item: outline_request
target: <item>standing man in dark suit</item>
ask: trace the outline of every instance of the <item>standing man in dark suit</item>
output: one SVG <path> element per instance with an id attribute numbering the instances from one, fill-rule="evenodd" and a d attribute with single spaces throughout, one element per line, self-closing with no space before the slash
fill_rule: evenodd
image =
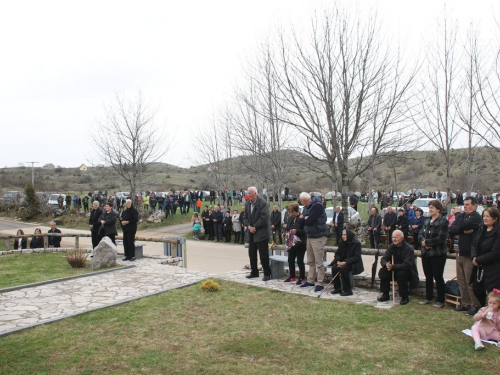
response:
<path id="1" fill-rule="evenodd" d="M 247 228 L 249 237 L 249 254 L 251 269 L 251 273 L 246 278 L 255 278 L 259 277 L 259 272 L 257 262 L 257 251 L 258 251 L 263 269 L 264 273 L 263 281 L 267 281 L 271 279 L 271 272 L 269 262 L 268 243 L 271 232 L 269 213 L 267 202 L 259 196 L 255 187 L 248 187 L 248 194 L 249 198 L 245 205 L 245 209 L 243 218 L 245 227 Z"/>
<path id="2" fill-rule="evenodd" d="M 137 225 L 139 217 L 138 211 L 132 206 L 132 200 L 127 198 L 126 203 L 126 208 L 123 212 L 121 218 L 121 223 L 123 231 L 123 239 L 124 253 L 125 257 L 122 261 L 135 261 L 135 237 L 137 230 Z"/>
<path id="3" fill-rule="evenodd" d="M 97 246 L 101 240 L 103 236 L 100 231 L 101 227 L 100 218 L 103 212 L 100 207 L 98 201 L 94 201 L 92 205 L 92 210 L 90 211 L 90 215 L 88 223 L 91 231 L 92 241 L 92 245 L 94 249 Z"/>
<path id="4" fill-rule="evenodd" d="M 340 206 L 336 206 L 334 216 L 332 220 L 332 224 L 334 227 L 336 235 L 336 241 L 335 246 L 338 246 L 342 235 L 342 232 L 344 224 L 344 215 L 341 209 L 340 210 Z"/>
<path id="5" fill-rule="evenodd" d="M 377 208 L 373 207 L 370 211 L 370 215 L 368 219 L 368 230 L 370 234 L 370 243 L 372 248 L 377 248 L 380 243 L 380 234 L 382 221 L 381 216 L 377 213 Z"/>
<path id="6" fill-rule="evenodd" d="M 273 242 L 277 244 L 276 234 L 278 237 L 280 245 L 282 244 L 281 227 L 281 219 L 282 221 L 281 213 L 282 212 L 278 211 L 278 207 L 275 205 L 271 214 L 271 226 L 273 237 Z"/>
<path id="7" fill-rule="evenodd" d="M 389 205 L 387 208 L 387 211 L 384 217 L 384 224 L 386 237 L 389 245 L 392 243 L 392 235 L 396 227 L 397 216 L 395 212 L 393 212 L 393 208 Z"/>

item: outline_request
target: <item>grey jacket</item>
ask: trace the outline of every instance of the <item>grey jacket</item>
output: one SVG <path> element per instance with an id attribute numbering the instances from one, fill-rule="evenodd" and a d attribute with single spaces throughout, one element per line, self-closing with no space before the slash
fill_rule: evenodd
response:
<path id="1" fill-rule="evenodd" d="M 259 196 L 258 195 L 254 205 L 253 211 L 251 208 L 251 202 L 249 199 L 245 204 L 245 211 L 243 215 L 244 226 L 246 227 L 251 226 L 256 228 L 256 231 L 253 235 L 249 232 L 249 235 L 253 236 L 253 241 L 256 242 L 264 241 L 268 241 L 271 234 L 271 230 L 269 214 L 269 209 L 267 203 L 264 199 Z"/>

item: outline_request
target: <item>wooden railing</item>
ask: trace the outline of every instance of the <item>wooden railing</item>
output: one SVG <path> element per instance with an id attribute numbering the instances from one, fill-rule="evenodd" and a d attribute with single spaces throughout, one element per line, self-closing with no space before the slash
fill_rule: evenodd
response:
<path id="1" fill-rule="evenodd" d="M 0 239 L 5 241 L 5 251 L 11 251 L 11 240 L 13 244 L 15 239 L 24 238 L 27 242 L 27 249 L 29 249 L 29 239 L 33 237 L 43 237 L 43 250 L 48 251 L 52 249 L 48 244 L 48 237 L 55 237 L 74 238 L 75 243 L 73 248 L 77 249 L 80 248 L 80 238 L 92 238 L 91 234 L 63 233 L 42 233 L 44 234 L 30 235 L 0 235 Z M 164 244 L 164 255 L 182 258 L 184 268 L 187 268 L 187 257 L 186 242 L 184 238 L 164 238 L 142 237 L 135 236 L 135 241 L 153 242 L 162 243 Z M 115 240 L 122 240 L 123 236 L 116 236 Z M 171 246 L 167 245 L 175 245 L 175 251 L 170 250 Z M 12 251 L 19 250 L 17 249 L 12 249 Z M 181 254 L 178 253 L 180 248 Z"/>

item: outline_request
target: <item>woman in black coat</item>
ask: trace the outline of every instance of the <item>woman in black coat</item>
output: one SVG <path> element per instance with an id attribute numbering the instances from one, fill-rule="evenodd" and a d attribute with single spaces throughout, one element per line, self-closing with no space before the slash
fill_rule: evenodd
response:
<path id="1" fill-rule="evenodd" d="M 474 283 L 474 292 L 481 305 L 484 306 L 487 293 L 491 292 L 494 288 L 500 290 L 500 214 L 498 210 L 494 208 L 488 208 L 483 213 L 483 221 L 484 225 L 479 229 L 471 248 L 471 256 L 474 269 L 472 276 Z M 482 282 L 484 282 L 484 286 L 480 287 Z M 479 281 L 479 287 L 476 286 Z"/>
<path id="2" fill-rule="evenodd" d="M 117 213 L 113 210 L 112 206 L 112 202 L 107 202 L 104 207 L 105 211 L 100 218 L 100 222 L 104 227 L 104 235 L 110 238 L 112 242 L 116 245 L 115 238 L 117 234 L 116 221 L 117 223 Z"/>
<path id="3" fill-rule="evenodd" d="M 126 201 L 126 209 L 122 212 L 121 217 L 121 223 L 123 231 L 123 236 L 124 254 L 125 256 L 124 261 L 135 261 L 135 237 L 137 230 L 137 225 L 139 217 L 138 211 L 132 206 L 132 202 L 129 198 Z"/>
<path id="4" fill-rule="evenodd" d="M 23 237 L 24 238 L 16 238 L 14 242 L 14 250 L 25 249 L 27 248 L 27 239 Z M 18 236 L 22 236 L 24 235 L 24 231 L 21 229 L 19 229 L 16 235 Z"/>
<path id="5" fill-rule="evenodd" d="M 103 212 L 99 205 L 99 201 L 97 200 L 93 202 L 88 224 L 91 231 L 92 241 L 92 247 L 95 248 L 99 243 L 104 235 L 104 233 L 101 233 L 101 227 L 100 218 Z"/>
<path id="6" fill-rule="evenodd" d="M 36 236 L 37 234 L 40 235 L 42 234 L 41 230 L 38 228 L 36 228 L 33 236 L 30 243 L 30 247 L 31 249 L 42 248 L 44 247 L 44 241 L 42 236 Z"/>
<path id="7" fill-rule="evenodd" d="M 364 271 L 364 268 L 361 255 L 361 243 L 355 236 L 353 232 L 348 229 L 343 229 L 342 234 L 342 239 L 335 254 L 334 260 L 331 262 L 330 266 L 332 266 L 332 275 L 337 275 L 340 271 L 340 277 L 336 277 L 334 280 L 334 289 L 331 294 L 339 294 L 342 296 L 349 296 L 353 295 L 351 282 L 350 279 L 350 273 L 356 275 Z"/>
<path id="8" fill-rule="evenodd" d="M 288 260 L 290 276 L 285 282 L 295 282 L 297 286 L 306 282 L 304 258 L 306 251 L 307 238 L 304 229 L 304 218 L 300 215 L 299 206 L 296 202 L 288 206 L 287 209 L 289 215 L 286 228 L 289 235 L 295 235 L 301 240 L 298 242 L 288 250 Z M 298 281 L 295 277 L 295 263 L 297 263 L 299 270 L 299 276 Z"/>

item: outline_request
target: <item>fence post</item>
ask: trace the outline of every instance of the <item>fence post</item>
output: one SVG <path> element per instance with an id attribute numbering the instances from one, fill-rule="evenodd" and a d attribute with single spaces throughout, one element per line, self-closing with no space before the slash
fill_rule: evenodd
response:
<path id="1" fill-rule="evenodd" d="M 45 236 L 43 238 L 43 244 L 44 252 L 48 251 L 47 250 L 48 244 L 48 238 L 49 237 Z"/>
<path id="2" fill-rule="evenodd" d="M 76 235 L 75 240 L 75 249 L 79 249 L 79 237 L 80 236 Z"/>
<path id="3" fill-rule="evenodd" d="M 10 250 L 10 239 L 5 239 L 5 248 L 6 250 Z"/>

